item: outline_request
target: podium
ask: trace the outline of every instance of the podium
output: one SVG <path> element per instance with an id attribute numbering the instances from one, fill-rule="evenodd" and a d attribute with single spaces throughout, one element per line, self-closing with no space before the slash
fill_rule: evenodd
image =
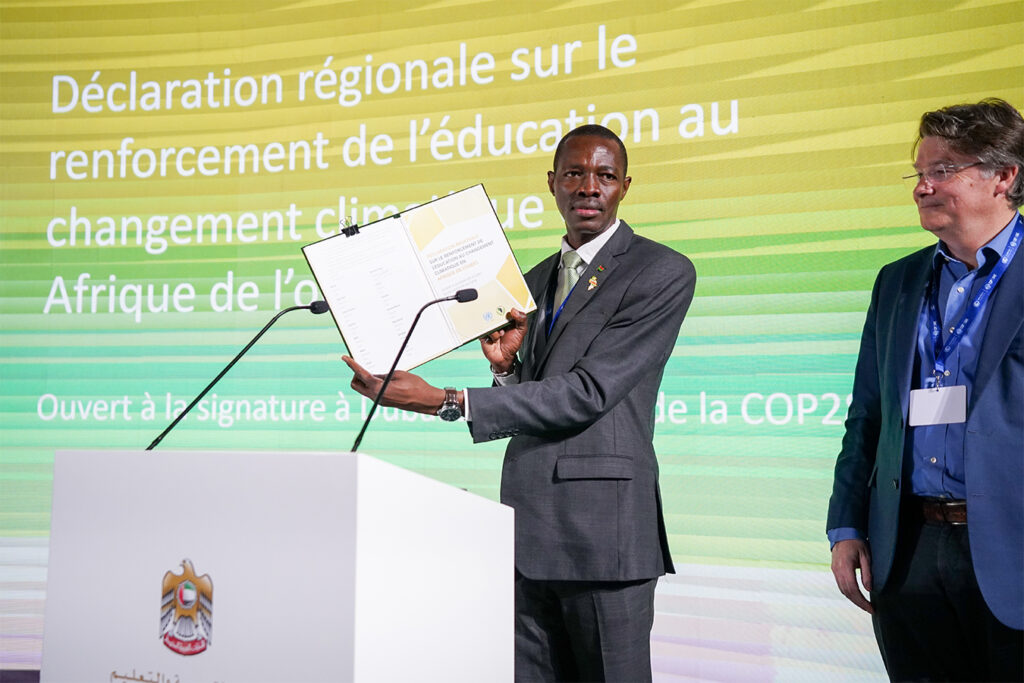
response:
<path id="1" fill-rule="evenodd" d="M 505 506 L 364 455 L 324 453 L 63 451 L 56 453 L 41 676 L 42 681 L 110 680 L 195 683 L 202 681 L 512 681 L 513 671 L 513 511 Z"/>

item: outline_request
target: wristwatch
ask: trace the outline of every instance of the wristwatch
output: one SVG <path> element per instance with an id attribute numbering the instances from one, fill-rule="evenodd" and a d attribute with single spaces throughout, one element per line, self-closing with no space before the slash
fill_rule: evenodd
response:
<path id="1" fill-rule="evenodd" d="M 445 387 L 445 399 L 441 406 L 437 412 L 437 416 L 442 420 L 448 422 L 456 421 L 464 415 L 458 402 L 456 389 L 452 387 Z"/>

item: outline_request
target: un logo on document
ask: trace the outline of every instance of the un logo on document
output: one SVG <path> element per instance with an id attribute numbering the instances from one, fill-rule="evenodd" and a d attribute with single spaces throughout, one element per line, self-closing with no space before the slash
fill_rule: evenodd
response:
<path id="1" fill-rule="evenodd" d="M 183 571 L 177 574 L 169 571 L 163 576 L 160 627 L 160 637 L 165 646 L 181 655 L 194 655 L 205 651 L 212 642 L 212 603 L 213 583 L 209 575 L 197 576 L 190 560 L 184 559 L 181 564 Z"/>

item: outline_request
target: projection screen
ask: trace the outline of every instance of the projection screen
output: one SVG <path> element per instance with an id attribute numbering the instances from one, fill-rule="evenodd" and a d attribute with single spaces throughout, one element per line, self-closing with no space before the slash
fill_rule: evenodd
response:
<path id="1" fill-rule="evenodd" d="M 840 597 L 830 575 L 824 519 L 870 287 L 880 266 L 932 241 L 919 227 L 907 175 L 917 119 L 926 110 L 994 95 L 1024 106 L 1024 5 L 1018 0 L 968 0 L 939 3 L 830 0 L 603 2 L 396 1 L 88 2 L 0 2 L 2 203 L 0 207 L 2 460 L 0 464 L 0 654 L 5 668 L 39 668 L 53 453 L 62 448 L 143 449 L 278 309 L 320 298 L 299 248 L 338 231 L 343 218 L 362 224 L 482 181 L 524 271 L 557 249 L 564 229 L 545 181 L 555 143 L 571 127 L 596 121 L 619 133 L 629 149 L 630 192 L 619 212 L 638 232 L 689 255 L 698 270 L 697 292 L 665 373 L 656 419 L 662 491 L 677 574 L 660 582 L 652 647 L 656 678 L 858 680 L 883 676 L 868 617 Z M 297 311 L 278 323 L 159 447 L 164 448 L 348 450 L 369 405 L 349 388 L 344 345 L 330 318 Z M 368 454 L 496 500 L 504 442 L 473 446 L 465 426 L 388 409 L 380 410 L 361 447 Z M 463 387 L 490 383 L 487 365 L 473 343 L 419 368 L 429 382 Z"/>

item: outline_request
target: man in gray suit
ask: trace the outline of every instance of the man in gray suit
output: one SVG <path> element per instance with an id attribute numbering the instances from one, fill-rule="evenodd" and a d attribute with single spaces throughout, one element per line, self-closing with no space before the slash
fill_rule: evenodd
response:
<path id="1" fill-rule="evenodd" d="M 687 257 L 638 235 L 616 213 L 630 185 L 625 146 L 605 127 L 590 125 L 570 131 L 558 145 L 547 183 L 567 227 L 561 249 L 525 275 L 539 308 L 535 314 L 510 313 L 511 327 L 481 341 L 495 379 L 493 387 L 462 390 L 435 388 L 411 373 L 397 373 L 382 403 L 451 419 L 465 413 L 474 442 L 511 437 L 502 466 L 501 500 L 516 510 L 516 679 L 521 680 L 651 680 L 649 644 L 656 578 L 673 570 L 662 513 L 657 462 L 653 448 L 654 410 L 661 378 L 694 292 L 695 271 Z M 346 357 L 355 374 L 351 386 L 365 396 L 375 396 L 381 381 Z"/>
<path id="2" fill-rule="evenodd" d="M 1018 209 L 1024 200 L 1024 118 L 1003 100 L 991 99 L 925 113 L 921 120 L 916 148 L 914 196 L 922 227 L 940 239 L 937 243 L 883 267 L 876 281 L 862 337 L 845 437 L 837 461 L 826 530 L 832 543 L 832 570 L 843 595 L 873 616 L 875 632 L 888 674 L 895 680 L 1024 680 L 1024 254 L 1019 253 L 1024 230 Z M 871 601 L 858 587 L 857 571 Z"/>

